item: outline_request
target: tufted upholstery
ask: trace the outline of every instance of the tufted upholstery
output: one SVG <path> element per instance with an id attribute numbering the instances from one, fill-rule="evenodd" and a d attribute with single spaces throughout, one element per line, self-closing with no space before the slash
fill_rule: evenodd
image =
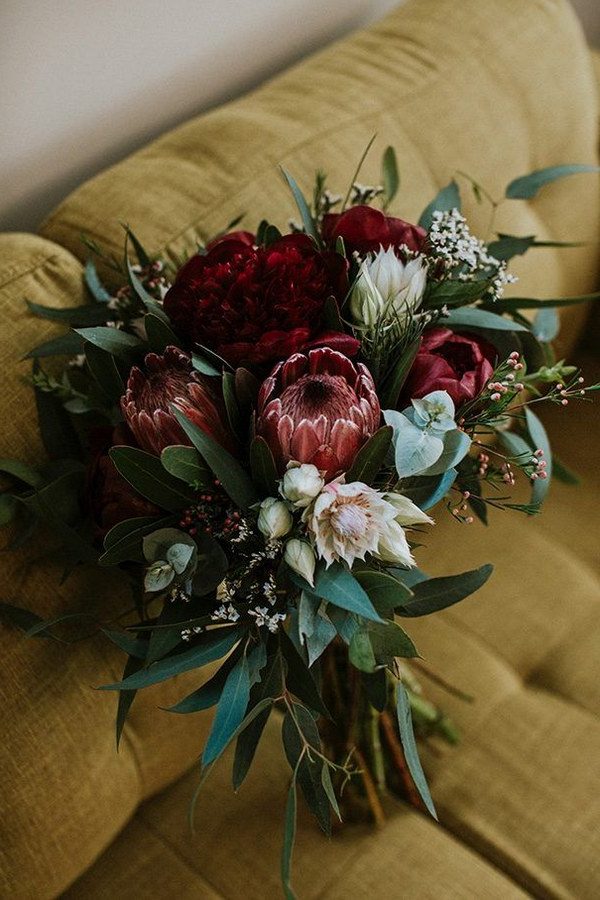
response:
<path id="1" fill-rule="evenodd" d="M 251 226 L 261 214 L 285 225 L 284 210 L 294 211 L 274 166 L 283 162 L 307 188 L 318 164 L 331 174 L 331 187 L 346 186 L 360 152 L 374 131 L 380 135 L 361 179 L 376 182 L 379 153 L 388 142 L 396 145 L 403 183 L 393 211 L 411 219 L 458 168 L 473 175 L 497 197 L 511 178 L 547 164 L 594 161 L 597 144 L 597 104 L 590 57 L 569 6 L 561 0 L 412 0 L 377 26 L 334 46 L 246 97 L 187 124 L 79 188 L 45 222 L 41 236 L 0 236 L 0 358 L 4 379 L 2 453 L 39 462 L 41 451 L 20 354 L 56 328 L 26 315 L 21 298 L 65 307 L 81 299 L 81 231 L 120 254 L 120 220 L 127 219 L 151 250 L 173 256 L 245 209 Z M 465 734 L 461 747 L 426 750 L 425 759 L 444 829 L 399 806 L 381 833 L 349 827 L 327 844 L 307 820 L 301 826 L 295 879 L 301 898 L 509 898 L 522 896 L 592 898 L 600 892 L 598 625 L 597 476 L 593 471 L 580 492 L 556 484 L 544 517 L 528 522 L 499 513 L 490 532 L 476 526 L 461 530 L 441 512 L 421 565 L 433 572 L 455 571 L 492 560 L 497 574 L 481 593 L 445 615 L 411 622 L 411 631 L 430 665 L 476 697 L 472 705 L 439 696 Z M 264 742 L 258 770 L 237 798 L 230 795 L 226 764 L 201 794 L 197 837 L 188 834 L 184 815 L 196 774 L 174 783 L 195 761 L 207 723 L 206 717 L 171 717 L 157 709 L 188 691 L 193 678 L 139 693 L 119 755 L 113 744 L 114 698 L 96 694 L 90 688 L 118 674 L 120 655 L 100 640 L 63 649 L 44 641 L 24 641 L 4 629 L 0 634 L 4 676 L 0 690 L 3 730 L 0 752 L 0 896 L 44 899 L 68 890 L 69 898 L 261 897 L 278 891 L 277 862 L 286 773 L 274 724 Z M 114 582 L 101 585 L 85 572 L 59 586 L 59 574 L 46 558 L 32 566 L 31 551 L 2 557 L 4 598 L 46 612 L 77 608 L 121 611 L 127 599 Z M 597 240 L 599 197 L 591 179 L 579 177 L 545 190 L 535 202 L 502 204 L 496 228 L 550 239 Z M 596 246 L 568 250 L 540 250 L 516 261 L 519 294 L 545 296 L 592 291 L 597 283 Z M 556 416 L 549 417 L 559 454 L 589 473 L 590 413 L 582 408 L 570 411 L 568 431 Z M 465 191 L 467 213 L 475 228 L 486 232 L 487 214 Z M 564 316 L 565 344 L 571 343 L 580 313 Z"/>

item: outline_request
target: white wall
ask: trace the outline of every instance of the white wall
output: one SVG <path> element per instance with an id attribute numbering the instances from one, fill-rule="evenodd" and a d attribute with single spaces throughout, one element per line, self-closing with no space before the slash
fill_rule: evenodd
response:
<path id="1" fill-rule="evenodd" d="M 0 0 L 0 229 L 34 230 L 42 217 L 82 180 L 116 161 L 170 127 L 215 104 L 239 94 L 300 57 L 393 8 L 399 0 Z"/>
<path id="2" fill-rule="evenodd" d="M 385 13 L 401 0 L 0 0 L 0 229 L 34 230 L 43 216 L 81 181 L 127 154 L 166 129 L 215 104 L 239 94 L 295 60 L 339 36 Z M 577 0 L 592 37 L 600 42 L 600 0 Z"/>

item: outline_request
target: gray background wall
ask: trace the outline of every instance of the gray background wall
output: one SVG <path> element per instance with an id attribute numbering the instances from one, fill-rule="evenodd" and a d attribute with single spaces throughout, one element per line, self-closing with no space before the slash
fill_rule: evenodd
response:
<path id="1" fill-rule="evenodd" d="M 112 163 L 170 127 L 218 103 L 235 96 L 304 55 L 346 33 L 385 14 L 399 0 L 160 0 L 0 0 L 0 230 L 34 230 L 46 213 L 74 186 L 100 169 Z M 591 41 L 600 42 L 600 0 L 575 0 Z"/>

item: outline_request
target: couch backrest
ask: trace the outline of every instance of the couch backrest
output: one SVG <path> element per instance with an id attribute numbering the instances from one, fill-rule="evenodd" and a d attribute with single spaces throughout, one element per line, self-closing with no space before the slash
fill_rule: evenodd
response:
<path id="1" fill-rule="evenodd" d="M 8 452 L 34 460 L 41 452 L 33 432 L 30 390 L 19 381 L 18 357 L 33 343 L 33 320 L 24 320 L 22 296 L 57 306 L 78 300 L 82 231 L 118 254 L 123 251 L 120 221 L 128 220 L 152 251 L 173 255 L 245 210 L 252 225 L 261 214 L 283 225 L 294 207 L 275 167 L 283 162 L 307 189 L 318 166 L 330 172 L 331 186 L 345 189 L 361 151 L 375 130 L 379 137 L 360 180 L 379 181 L 378 156 L 387 143 L 396 145 L 403 183 L 393 211 L 412 220 L 458 169 L 469 172 L 497 198 L 510 178 L 559 162 L 592 162 L 596 159 L 597 115 L 595 88 L 586 46 L 569 6 L 561 0 L 412 0 L 382 23 L 328 49 L 245 98 L 187 124 L 82 186 L 44 223 L 43 234 L 55 244 L 28 237 L 4 239 L 0 252 L 19 259 L 19 267 L 2 287 L 0 362 L 11 384 L 0 409 Z M 0 699 L 5 724 L 0 752 L 0 786 L 4 796 L 0 853 L 3 857 L 0 895 L 39 898 L 56 895 L 100 854 L 143 798 L 180 774 L 197 753 L 202 726 L 195 717 L 169 717 L 151 708 L 170 702 L 163 694 L 143 694 L 132 710 L 131 728 L 120 756 L 114 755 L 111 728 L 114 698 L 95 696 L 89 687 L 116 673 L 117 656 L 96 642 L 65 651 L 45 642 L 17 642 L 13 633 L 1 634 L 5 672 Z M 599 193 L 587 177 L 581 176 L 544 190 L 534 203 L 506 203 L 499 212 L 498 227 L 510 232 L 564 240 L 596 239 Z M 518 262 L 522 291 L 549 295 L 590 291 L 596 282 L 596 250 L 590 246 L 567 251 L 541 250 Z M 23 556 L 4 579 L 8 599 L 52 610 L 69 605 L 69 583 L 55 591 L 51 567 L 35 570 Z M 485 231 L 488 214 L 467 191 L 465 207 L 475 227 Z M 98 603 L 102 600 L 95 582 L 83 579 L 72 589 Z"/>

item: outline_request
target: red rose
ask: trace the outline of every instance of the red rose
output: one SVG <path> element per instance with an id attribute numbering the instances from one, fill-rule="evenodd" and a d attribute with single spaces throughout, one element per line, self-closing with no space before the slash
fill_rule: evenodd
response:
<path id="1" fill-rule="evenodd" d="M 421 251 L 428 233 L 418 225 L 413 225 L 401 219 L 387 216 L 382 212 L 367 206 L 362 205 L 353 207 L 340 214 L 328 214 L 323 217 L 322 234 L 327 244 L 334 245 L 337 237 L 342 237 L 346 248 L 351 252 L 356 251 L 363 255 L 369 252 L 377 252 L 382 247 L 386 249 L 391 246 L 397 249 L 402 245 L 415 252 Z"/>
<path id="2" fill-rule="evenodd" d="M 403 396 L 408 400 L 421 398 L 435 390 L 446 390 L 457 406 L 477 397 L 491 378 L 497 353 L 494 347 L 485 340 L 473 334 L 458 334 L 446 328 L 438 327 L 424 333 L 421 345 L 403 390 Z"/>
<path id="3" fill-rule="evenodd" d="M 204 255 L 193 256 L 179 271 L 174 284 L 165 297 L 164 306 L 174 328 L 187 345 L 202 344 L 215 351 L 232 364 L 259 364 L 285 358 L 315 341 L 329 339 L 333 335 L 322 335 L 321 320 L 325 301 L 330 296 L 343 301 L 347 288 L 347 264 L 338 254 L 318 251 L 307 235 L 287 235 L 265 248 L 253 246 L 243 239 L 221 239 Z M 353 337 L 335 333 L 336 347 L 354 355 L 360 344 Z"/>

